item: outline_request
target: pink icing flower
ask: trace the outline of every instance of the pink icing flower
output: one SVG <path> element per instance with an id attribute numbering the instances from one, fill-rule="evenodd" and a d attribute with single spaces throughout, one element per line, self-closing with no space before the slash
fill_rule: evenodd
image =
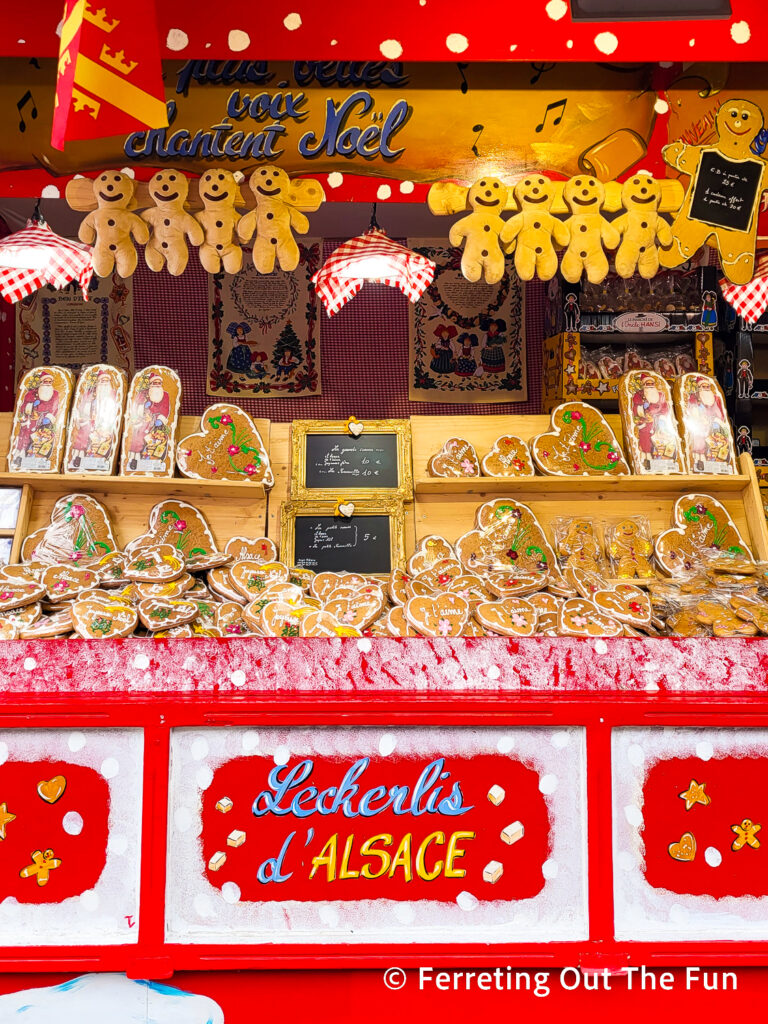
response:
<path id="1" fill-rule="evenodd" d="M 2 591 L 0 594 L 0 600 L 4 601 L 9 600 L 13 596 L 12 592 L 8 591 Z"/>
<path id="2" fill-rule="evenodd" d="M 607 456 L 609 462 L 613 464 L 617 462 L 619 458 L 618 453 L 614 451 L 610 451 Z"/>
<path id="3" fill-rule="evenodd" d="M 72 506 L 71 512 L 73 517 L 80 518 L 84 516 L 85 512 L 84 508 L 78 504 Z"/>
<path id="4" fill-rule="evenodd" d="M 228 454 L 231 456 L 237 455 L 241 451 L 240 446 L 233 444 L 228 447 Z"/>
<path id="5" fill-rule="evenodd" d="M 59 591 L 65 590 L 69 588 L 69 582 L 65 580 L 59 580 L 54 584 L 53 589 Z"/>
<path id="6" fill-rule="evenodd" d="M 256 467 L 251 464 L 249 464 L 244 467 L 244 472 L 249 476 L 253 475 L 256 471 Z"/>
<path id="7" fill-rule="evenodd" d="M 466 475 L 474 475 L 475 469 L 473 462 L 466 457 L 460 464 L 462 469 Z"/>
<path id="8" fill-rule="evenodd" d="M 451 624 L 449 620 L 445 618 L 441 618 L 438 623 L 438 631 L 441 636 L 448 636 L 451 631 Z"/>
<path id="9" fill-rule="evenodd" d="M 572 421 L 580 421 L 582 418 L 582 414 L 578 411 L 573 411 L 571 417 Z"/>
<path id="10" fill-rule="evenodd" d="M 179 518 L 174 525 L 174 529 L 178 532 L 182 532 L 186 529 L 187 525 L 185 520 Z"/>
<path id="11" fill-rule="evenodd" d="M 521 459 L 515 458 L 512 463 L 513 467 L 517 470 L 520 471 L 524 468 L 524 464 Z"/>
<path id="12" fill-rule="evenodd" d="M 589 621 L 587 617 L 583 615 L 574 615 L 572 619 L 573 623 L 578 627 L 582 628 L 587 626 Z"/>
<path id="13" fill-rule="evenodd" d="M 513 625 L 519 628 L 525 627 L 527 624 L 527 620 L 522 614 L 518 613 L 514 613 L 509 617 Z"/>
<path id="14" fill-rule="evenodd" d="M 584 441 L 579 444 L 580 449 L 585 452 L 589 451 L 592 447 L 590 443 L 588 442 L 584 442 Z"/>
<path id="15" fill-rule="evenodd" d="M 220 421 L 222 425 L 229 425 L 233 422 L 231 417 L 227 414 L 223 414 Z"/>
<path id="16" fill-rule="evenodd" d="M 549 451 L 542 451 L 541 453 L 541 457 L 545 459 L 549 459 L 550 455 Z"/>

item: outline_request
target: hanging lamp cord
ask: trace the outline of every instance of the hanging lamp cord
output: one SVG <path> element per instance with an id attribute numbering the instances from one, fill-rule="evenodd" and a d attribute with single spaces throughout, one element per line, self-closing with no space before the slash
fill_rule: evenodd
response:
<path id="1" fill-rule="evenodd" d="M 374 229 L 381 230 L 380 226 L 377 220 L 376 215 L 377 203 L 374 202 L 372 206 L 372 211 L 371 218 L 369 226 L 369 230 Z"/>

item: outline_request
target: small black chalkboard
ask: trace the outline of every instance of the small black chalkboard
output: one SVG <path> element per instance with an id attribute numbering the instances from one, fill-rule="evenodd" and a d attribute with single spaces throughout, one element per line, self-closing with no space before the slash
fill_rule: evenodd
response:
<path id="1" fill-rule="evenodd" d="M 764 164 L 757 160 L 733 161 L 716 151 L 710 150 L 702 154 L 691 201 L 690 214 L 692 219 L 718 227 L 746 232 L 749 228 L 758 198 Z"/>
<path id="2" fill-rule="evenodd" d="M 295 531 L 294 564 L 318 572 L 352 571 L 364 574 L 389 574 L 392 568 L 390 517 L 385 515 L 355 515 L 349 519 L 320 515 L 296 516 Z"/>
<path id="3" fill-rule="evenodd" d="M 338 489 L 346 491 L 363 488 L 372 488 L 378 490 L 396 489 L 399 485 L 398 446 L 398 435 L 394 433 L 366 433 L 357 438 L 344 434 L 310 433 L 306 435 L 306 464 L 305 487 L 309 489 Z"/>

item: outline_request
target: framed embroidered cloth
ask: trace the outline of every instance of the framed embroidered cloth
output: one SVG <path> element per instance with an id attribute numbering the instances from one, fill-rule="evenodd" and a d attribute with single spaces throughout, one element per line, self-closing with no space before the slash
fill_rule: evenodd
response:
<path id="1" fill-rule="evenodd" d="M 277 270 L 267 275 L 258 273 L 253 265 L 250 247 L 244 247 L 243 269 L 236 275 L 218 274 L 210 276 L 209 291 L 211 321 L 206 394 L 217 396 L 237 394 L 246 397 L 297 397 L 321 394 L 318 301 L 310 279 L 320 266 L 322 242 L 308 240 L 299 244 L 300 262 L 295 271 L 289 273 Z"/>
<path id="2" fill-rule="evenodd" d="M 411 307 L 409 378 L 410 401 L 457 403 L 523 402 L 527 400 L 524 299 L 524 286 L 510 267 L 498 284 L 472 283 L 463 278 L 460 266 L 461 252 L 437 240 L 409 239 L 409 247 L 433 260 L 438 267 L 433 282 L 418 302 Z"/>

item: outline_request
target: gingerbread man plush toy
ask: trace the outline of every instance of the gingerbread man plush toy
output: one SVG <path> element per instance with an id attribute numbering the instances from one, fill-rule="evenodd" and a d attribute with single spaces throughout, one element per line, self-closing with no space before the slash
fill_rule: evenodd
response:
<path id="1" fill-rule="evenodd" d="M 185 176 L 174 170 L 164 170 L 156 173 L 149 181 L 149 193 L 156 206 L 142 212 L 141 217 L 153 230 L 144 253 L 146 264 L 152 271 L 160 271 L 166 264 L 170 274 L 176 276 L 182 274 L 187 265 L 189 256 L 187 241 L 194 246 L 200 246 L 204 240 L 204 232 L 197 220 L 183 208 L 188 192 L 188 182 Z"/>
<path id="2" fill-rule="evenodd" d="M 194 215 L 204 233 L 204 241 L 199 250 L 200 262 L 207 273 L 219 273 L 221 269 L 230 274 L 238 273 L 242 266 L 242 250 L 235 240 L 235 229 L 240 218 L 236 208 L 242 201 L 237 182 L 232 172 L 217 167 L 203 174 L 199 182 L 199 195 L 204 209 Z"/>
<path id="3" fill-rule="evenodd" d="M 121 277 L 126 278 L 134 273 L 138 259 L 134 243 L 145 244 L 149 238 L 147 226 L 138 215 L 130 211 L 130 207 L 135 206 L 134 199 L 135 184 L 132 178 L 118 171 L 106 171 L 93 181 L 93 189 L 97 209 L 88 214 L 81 223 L 78 233 L 79 240 L 93 246 L 93 261 L 95 273 L 100 277 L 107 277 L 115 268 Z"/>
<path id="4" fill-rule="evenodd" d="M 612 223 L 621 236 L 621 241 L 615 257 L 615 270 L 622 278 L 630 278 L 637 270 L 643 278 L 649 279 L 655 276 L 659 267 L 659 250 L 657 242 L 664 246 L 672 245 L 672 235 L 669 223 L 658 213 L 661 197 L 661 186 L 652 176 L 641 173 L 623 183 L 622 202 L 625 212 Z"/>
<path id="5" fill-rule="evenodd" d="M 561 271 L 565 280 L 571 283 L 577 283 L 585 270 L 590 283 L 601 283 L 605 278 L 609 269 L 608 259 L 603 247 L 614 249 L 619 245 L 620 237 L 618 231 L 600 212 L 605 204 L 606 190 L 602 182 L 586 175 L 579 175 L 567 180 L 563 190 L 563 198 L 571 213 L 566 223 L 570 232 L 570 242 L 561 262 Z"/>
<path id="6" fill-rule="evenodd" d="M 260 273 L 272 273 L 276 259 L 282 271 L 292 271 L 298 266 L 300 253 L 292 231 L 306 235 L 310 222 L 301 210 L 316 211 L 325 199 L 325 194 L 319 182 L 313 179 L 290 179 L 286 172 L 275 166 L 269 165 L 255 170 L 248 181 L 256 201 L 256 208 L 243 215 L 238 224 L 238 236 L 245 243 L 256 233 L 253 248 L 253 263 Z"/>
<path id="7" fill-rule="evenodd" d="M 462 273 L 467 280 L 475 282 L 482 278 L 489 284 L 500 282 L 505 270 L 505 259 L 498 239 L 505 225 L 500 215 L 506 206 L 508 198 L 508 187 L 494 177 L 483 177 L 473 184 L 467 194 L 467 203 L 473 211 L 451 226 L 449 234 L 450 245 L 458 248 L 464 242 L 461 264 Z"/>
<path id="8" fill-rule="evenodd" d="M 514 193 L 520 212 L 505 222 L 500 234 L 501 242 L 509 252 L 516 242 L 514 261 L 516 270 L 521 280 L 530 281 L 536 274 L 542 280 L 550 280 L 556 274 L 558 262 L 553 240 L 559 247 L 566 247 L 571 235 L 566 224 L 549 213 L 554 197 L 552 183 L 544 176 L 532 176 L 519 181 L 514 188 Z"/>
<path id="9" fill-rule="evenodd" d="M 669 165 L 690 176 L 691 182 L 682 206 L 673 223 L 671 248 L 660 253 L 660 264 L 664 267 L 677 267 L 689 260 L 710 237 L 714 237 L 724 274 L 735 284 L 747 284 L 753 277 L 757 226 L 761 194 L 768 186 L 768 164 L 752 150 L 752 144 L 763 128 L 764 120 L 762 111 L 755 103 L 742 99 L 725 100 L 716 114 L 717 144 L 708 147 L 691 146 L 679 140 L 663 148 L 663 157 Z M 728 209 L 729 191 L 728 179 L 732 175 L 736 181 L 752 181 L 752 186 L 739 201 L 741 221 L 738 227 L 717 226 L 716 219 L 728 212 L 736 223 L 739 219 L 739 209 Z M 713 204 L 707 194 L 711 190 L 705 181 L 699 182 L 699 176 L 704 166 L 711 177 L 717 174 L 718 192 L 725 193 L 725 203 Z"/>

